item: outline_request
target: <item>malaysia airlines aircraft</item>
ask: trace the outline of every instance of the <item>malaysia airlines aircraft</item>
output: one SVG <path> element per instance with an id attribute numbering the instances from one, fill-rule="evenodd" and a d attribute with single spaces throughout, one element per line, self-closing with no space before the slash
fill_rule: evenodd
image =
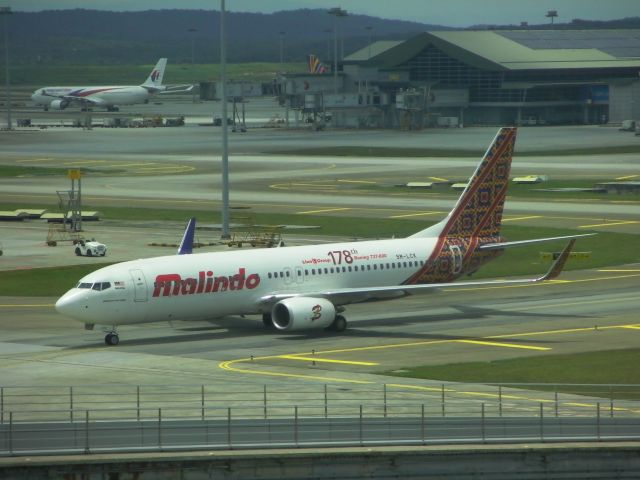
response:
<path id="1" fill-rule="evenodd" d="M 167 62 L 167 58 L 160 58 L 144 83 L 138 86 L 73 86 L 69 87 L 57 86 L 44 87 L 37 90 L 31 96 L 32 101 L 37 105 L 43 106 L 45 110 L 51 109 L 63 110 L 73 103 L 81 105 L 85 108 L 94 106 L 104 108 L 110 111 L 118 111 L 118 105 L 128 105 L 146 103 L 153 94 L 167 90 L 166 86 L 162 85 L 163 77 Z"/>
<path id="2" fill-rule="evenodd" d="M 167 256 L 129 261 L 102 268 L 84 277 L 56 302 L 58 312 L 83 322 L 89 330 L 96 324 L 110 326 L 104 342 L 113 346 L 119 342 L 116 325 L 181 320 L 209 319 L 230 315 L 262 314 L 264 324 L 279 331 L 295 331 L 315 329 L 344 330 L 347 322 L 342 314 L 348 304 L 397 298 L 442 288 L 531 283 L 555 278 L 563 267 L 578 235 L 509 242 L 500 236 L 501 222 L 517 128 L 501 128 L 452 211 L 443 221 L 403 239 L 381 240 Z M 537 278 L 450 283 L 455 279 L 475 272 L 485 263 L 499 256 L 508 247 L 558 239 L 572 239 L 546 274 Z"/>

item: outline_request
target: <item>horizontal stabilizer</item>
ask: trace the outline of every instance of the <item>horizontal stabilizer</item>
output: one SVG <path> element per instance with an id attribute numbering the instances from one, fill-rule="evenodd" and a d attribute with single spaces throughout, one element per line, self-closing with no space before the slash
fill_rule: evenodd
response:
<path id="1" fill-rule="evenodd" d="M 494 243 L 482 245 L 478 247 L 478 250 L 484 251 L 489 250 L 495 250 L 502 249 L 510 247 L 515 247 L 529 245 L 529 244 L 545 242 L 557 240 L 576 239 L 576 238 L 587 237 L 596 235 L 596 233 L 591 233 L 587 234 L 583 234 L 554 237 L 526 240 L 508 242 Z"/>

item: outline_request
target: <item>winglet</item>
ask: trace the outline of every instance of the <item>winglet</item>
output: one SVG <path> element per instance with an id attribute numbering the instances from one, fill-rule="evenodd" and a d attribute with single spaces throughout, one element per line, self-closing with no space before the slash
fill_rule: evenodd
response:
<path id="1" fill-rule="evenodd" d="M 194 237 L 196 221 L 196 217 L 192 217 L 189 221 L 186 228 L 177 253 L 179 255 L 187 254 L 191 254 L 193 250 Z"/>
<path id="2" fill-rule="evenodd" d="M 559 256 L 552 265 L 548 272 L 543 276 L 537 279 L 536 281 L 542 281 L 551 280 L 557 278 L 563 269 L 568 259 L 572 249 L 575 243 L 576 239 L 574 238 L 569 241 L 567 245 Z"/>

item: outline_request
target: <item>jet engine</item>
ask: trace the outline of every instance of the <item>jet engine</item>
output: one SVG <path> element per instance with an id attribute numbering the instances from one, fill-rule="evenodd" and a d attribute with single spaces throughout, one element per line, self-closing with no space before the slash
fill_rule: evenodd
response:
<path id="1" fill-rule="evenodd" d="M 272 318 L 273 324 L 278 330 L 285 331 L 316 329 L 326 328 L 332 324 L 336 316 L 336 308 L 330 301 L 320 298 L 298 297 L 292 297 L 281 301 L 275 304 L 272 310 Z"/>
<path id="2" fill-rule="evenodd" d="M 68 100 L 62 99 L 56 99 L 51 102 L 50 107 L 50 108 L 54 109 L 61 110 L 65 109 L 69 104 Z"/>

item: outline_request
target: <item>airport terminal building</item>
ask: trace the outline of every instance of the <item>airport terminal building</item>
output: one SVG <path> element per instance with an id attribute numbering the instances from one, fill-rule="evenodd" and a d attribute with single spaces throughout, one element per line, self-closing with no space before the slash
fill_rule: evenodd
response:
<path id="1" fill-rule="evenodd" d="M 378 41 L 344 58 L 340 64 L 338 73 L 287 75 L 285 89 L 292 108 L 299 108 L 306 113 L 328 112 L 335 126 L 370 126 L 413 129 L 431 125 L 451 126 L 471 125 L 599 124 L 640 118 L 640 29 L 602 30 L 521 30 L 448 31 L 425 32 L 406 41 Z"/>

